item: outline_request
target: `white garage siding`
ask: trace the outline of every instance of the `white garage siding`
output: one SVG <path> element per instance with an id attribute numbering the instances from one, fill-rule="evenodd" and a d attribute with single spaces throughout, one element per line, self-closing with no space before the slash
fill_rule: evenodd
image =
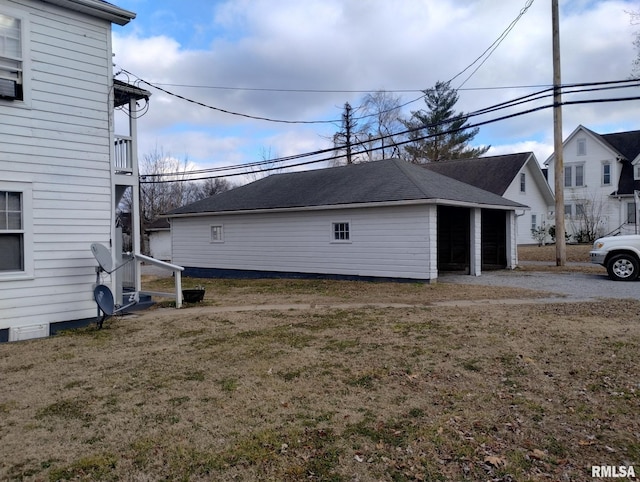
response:
<path id="1" fill-rule="evenodd" d="M 187 267 L 266 271 L 371 277 L 430 279 L 435 277 L 435 259 L 428 241 L 435 238 L 436 206 L 415 206 L 341 209 L 337 210 L 223 215 L 202 217 L 176 218 L 172 219 L 172 255 L 174 263 Z M 333 242 L 333 222 L 349 222 L 350 242 Z M 223 225 L 223 242 L 211 242 L 211 227 L 215 225 Z"/>
<path id="2" fill-rule="evenodd" d="M 89 246 L 95 241 L 109 246 L 113 212 L 110 161 L 111 142 L 109 86 L 111 69 L 111 28 L 109 22 L 101 21 L 40 2 L 20 0 L 0 3 L 0 12 L 4 12 L 7 5 L 25 19 L 25 58 L 29 59 L 25 76 L 25 102 L 0 101 L 0 191 L 3 183 L 23 183 L 31 188 L 30 211 L 24 213 L 32 241 L 25 247 L 32 259 L 32 271 L 26 276 L 0 276 L 0 329 L 11 328 L 88 318 L 97 315 L 90 288 L 95 281 L 94 261 Z"/>

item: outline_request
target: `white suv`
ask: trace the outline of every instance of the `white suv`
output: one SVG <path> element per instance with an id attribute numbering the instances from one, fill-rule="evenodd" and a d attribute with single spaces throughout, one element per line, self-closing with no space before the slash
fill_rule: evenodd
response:
<path id="1" fill-rule="evenodd" d="M 590 252 L 590 258 L 592 263 L 601 265 L 606 267 L 609 276 L 612 280 L 619 281 L 632 281 L 636 279 L 640 273 L 640 235 L 622 235 L 620 236 L 610 236 L 597 239 L 593 244 L 593 248 Z"/>

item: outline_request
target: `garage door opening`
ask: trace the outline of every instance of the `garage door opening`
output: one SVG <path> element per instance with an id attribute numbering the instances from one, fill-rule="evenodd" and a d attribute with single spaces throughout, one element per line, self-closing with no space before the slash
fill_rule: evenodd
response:
<path id="1" fill-rule="evenodd" d="M 470 274 L 470 210 L 466 208 L 462 208 L 447 206 L 438 206 L 437 217 L 437 267 L 438 271 L 451 271 L 462 272 L 466 274 Z"/>
<path id="2" fill-rule="evenodd" d="M 507 266 L 507 245 L 506 232 L 507 220 L 505 211 L 483 209 L 481 216 L 482 223 L 481 234 L 482 258 L 481 270 L 492 270 L 505 269 Z"/>

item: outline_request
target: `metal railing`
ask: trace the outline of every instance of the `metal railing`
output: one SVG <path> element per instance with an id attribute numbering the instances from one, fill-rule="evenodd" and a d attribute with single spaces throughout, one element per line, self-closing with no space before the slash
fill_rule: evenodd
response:
<path id="1" fill-rule="evenodd" d="M 153 296 L 174 298 L 176 301 L 176 308 L 182 308 L 182 291 L 181 274 L 185 267 L 183 267 L 152 258 L 141 254 L 134 254 L 136 262 L 132 263 L 135 267 L 135 269 L 139 269 L 142 262 L 153 265 L 166 270 L 172 271 L 174 275 L 175 289 L 174 293 L 154 292 L 141 289 L 141 286 L 136 286 L 136 290 L 142 294 Z"/>
<path id="2" fill-rule="evenodd" d="M 116 136 L 114 144 L 114 168 L 116 173 L 125 174 L 133 174 L 132 138 L 128 136 Z"/>

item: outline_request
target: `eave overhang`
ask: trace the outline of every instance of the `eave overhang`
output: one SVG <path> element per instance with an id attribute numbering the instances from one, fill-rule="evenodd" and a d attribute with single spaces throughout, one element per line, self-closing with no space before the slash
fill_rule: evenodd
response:
<path id="1" fill-rule="evenodd" d="M 109 21 L 120 26 L 124 26 L 136 17 L 135 13 L 121 8 L 102 0 L 42 0 L 45 2 L 76 11 Z"/>
<path id="2" fill-rule="evenodd" d="M 231 215 L 275 213 L 338 210 L 364 208 L 408 206 L 415 205 L 442 205 L 458 207 L 492 209 L 510 211 L 531 209 L 528 206 L 522 205 L 513 206 L 482 204 L 444 199 L 419 199 L 417 200 L 411 200 L 384 202 L 346 204 L 311 206 L 297 207 L 275 208 L 252 209 L 228 211 L 215 211 L 191 213 L 171 214 L 164 214 L 159 217 L 171 219 L 176 218 L 201 217 Z"/>

